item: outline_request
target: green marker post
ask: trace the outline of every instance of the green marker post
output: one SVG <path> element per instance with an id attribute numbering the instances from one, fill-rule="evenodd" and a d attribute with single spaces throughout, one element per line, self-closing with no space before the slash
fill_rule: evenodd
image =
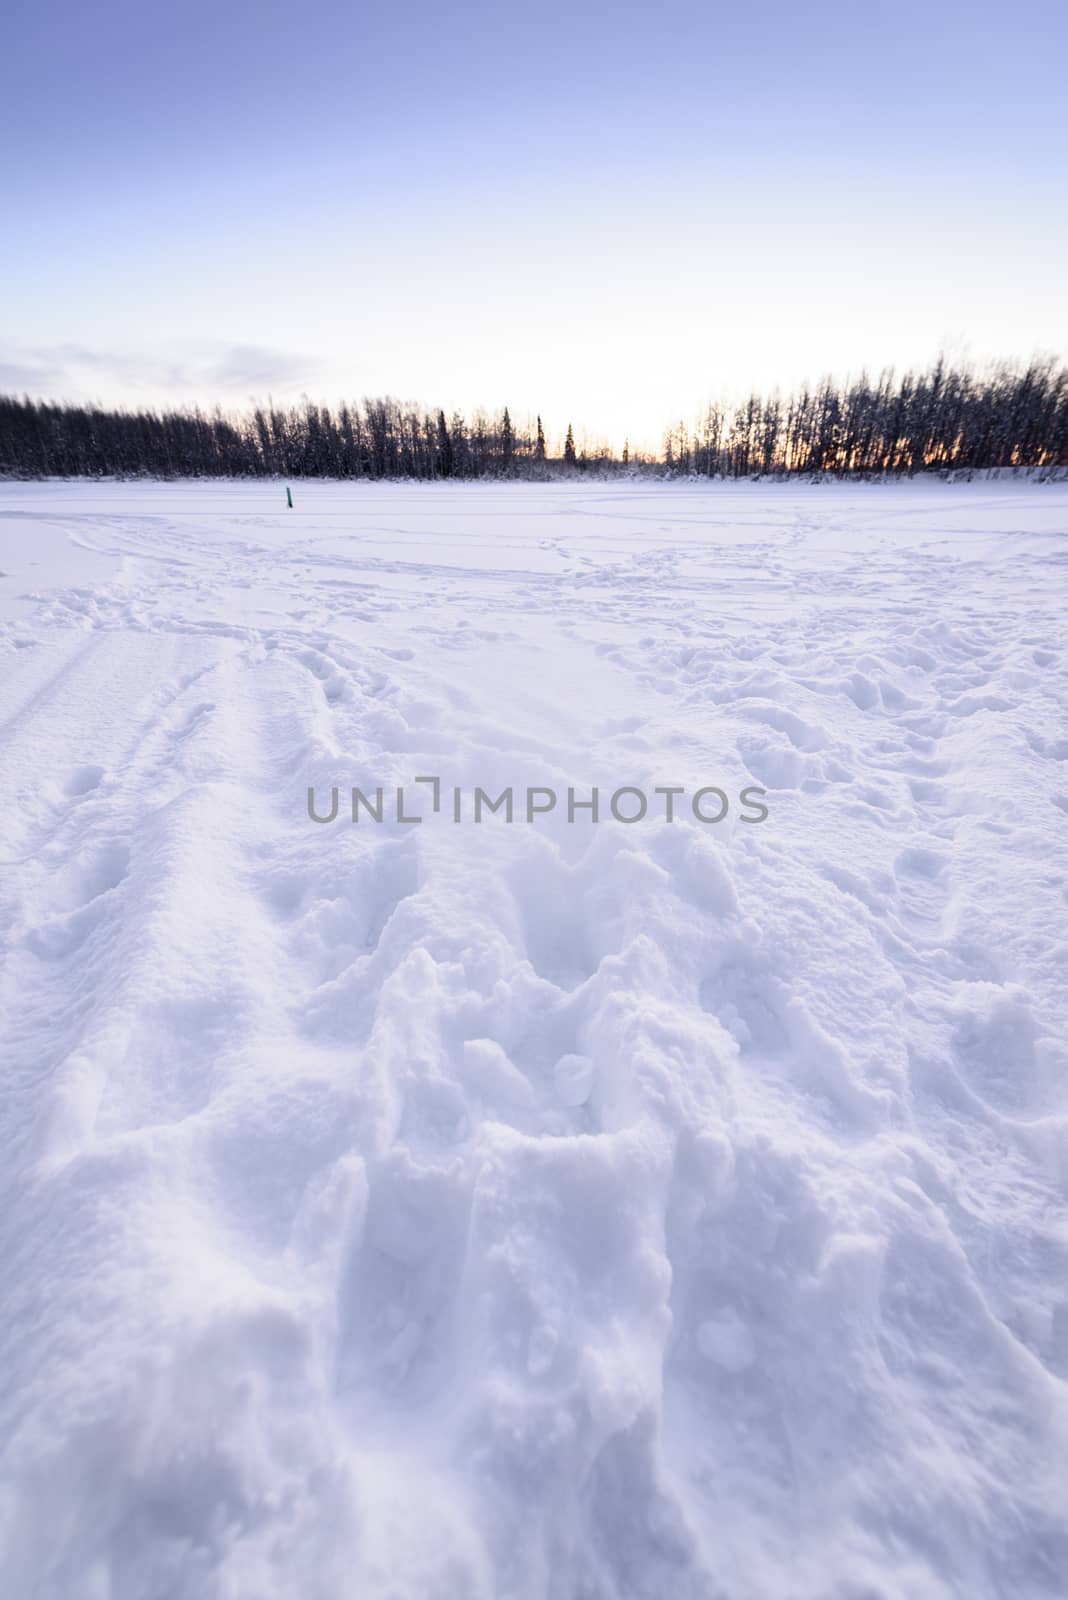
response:
<path id="1" fill-rule="evenodd" d="M 291 489 L 288 485 L 286 489 L 287 503 L 288 508 L 292 508 L 293 504 Z"/>

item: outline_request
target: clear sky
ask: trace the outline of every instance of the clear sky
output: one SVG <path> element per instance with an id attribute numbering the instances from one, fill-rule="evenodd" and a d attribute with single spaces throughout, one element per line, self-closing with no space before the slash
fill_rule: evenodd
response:
<path id="1" fill-rule="evenodd" d="M 571 421 L 594 437 L 657 444 L 664 425 L 744 388 L 926 361 L 941 348 L 965 356 L 1068 354 L 1068 157 L 1064 91 L 1068 14 L 1064 1 L 808 4 L 476 4 L 245 0 L 7 0 L 0 64 L 4 248 L 0 255 L 0 389 L 131 404 L 390 394 L 435 405 L 542 412 L 551 440 Z"/>

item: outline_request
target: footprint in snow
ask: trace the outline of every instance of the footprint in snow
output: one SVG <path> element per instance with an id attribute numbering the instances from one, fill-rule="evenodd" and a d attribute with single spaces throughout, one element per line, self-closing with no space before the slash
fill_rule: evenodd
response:
<path id="1" fill-rule="evenodd" d="M 94 765 L 85 765 L 75 769 L 68 778 L 64 787 L 64 793 L 70 798 L 81 798 L 93 792 L 98 786 L 104 776 L 104 768 Z"/>

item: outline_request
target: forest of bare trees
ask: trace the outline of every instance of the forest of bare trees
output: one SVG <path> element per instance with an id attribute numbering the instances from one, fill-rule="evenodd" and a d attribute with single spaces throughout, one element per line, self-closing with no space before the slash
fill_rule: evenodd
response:
<path id="1" fill-rule="evenodd" d="M 737 406 L 709 406 L 696 427 L 682 422 L 668 431 L 658 456 L 577 444 L 569 422 L 561 456 L 549 454 L 541 419 L 517 426 L 507 409 L 492 417 L 478 410 L 469 418 L 380 398 L 332 409 L 307 401 L 295 408 L 262 407 L 240 414 L 194 411 L 129 411 L 0 396 L 0 475 L 27 478 L 62 476 L 418 478 L 550 477 L 624 472 L 734 478 L 772 474 L 911 474 L 922 471 L 1018 467 L 1049 469 L 1068 467 L 1068 367 L 1050 358 L 1021 367 L 1002 363 L 980 373 L 939 360 L 923 374 L 865 376 L 841 386 L 830 381 L 786 395 L 753 395 Z"/>

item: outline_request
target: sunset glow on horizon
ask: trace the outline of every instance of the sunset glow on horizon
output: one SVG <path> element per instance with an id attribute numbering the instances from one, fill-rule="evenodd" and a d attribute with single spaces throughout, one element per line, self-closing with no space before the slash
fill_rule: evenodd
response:
<path id="1" fill-rule="evenodd" d="M 639 6 L 516 14 L 476 5 L 455 16 L 421 5 L 383 15 L 339 2 L 317 7 L 318 27 L 298 8 L 240 0 L 216 18 L 204 1 L 182 8 L 182 26 L 128 0 L 112 0 L 92 23 L 67 1 L 34 8 L 18 0 L 4 116 L 28 151 L 10 183 L 0 390 L 129 406 L 349 400 L 385 393 L 447 410 L 540 414 L 552 441 L 568 426 L 616 448 L 658 449 L 666 426 L 695 418 L 709 401 L 835 375 L 924 365 L 941 349 L 974 362 L 1068 351 L 1063 271 L 1068 245 L 1055 50 L 1007 71 L 1003 43 L 973 7 L 917 46 L 918 7 L 861 16 L 836 4 L 813 17 L 781 4 L 757 17 L 727 8 L 686 5 L 669 21 Z M 1033 4 L 1019 18 L 1034 37 L 1053 22 L 1053 7 Z M 40 38 L 62 12 L 66 32 L 50 52 Z M 214 41 L 210 59 L 186 49 L 206 28 Z"/>

